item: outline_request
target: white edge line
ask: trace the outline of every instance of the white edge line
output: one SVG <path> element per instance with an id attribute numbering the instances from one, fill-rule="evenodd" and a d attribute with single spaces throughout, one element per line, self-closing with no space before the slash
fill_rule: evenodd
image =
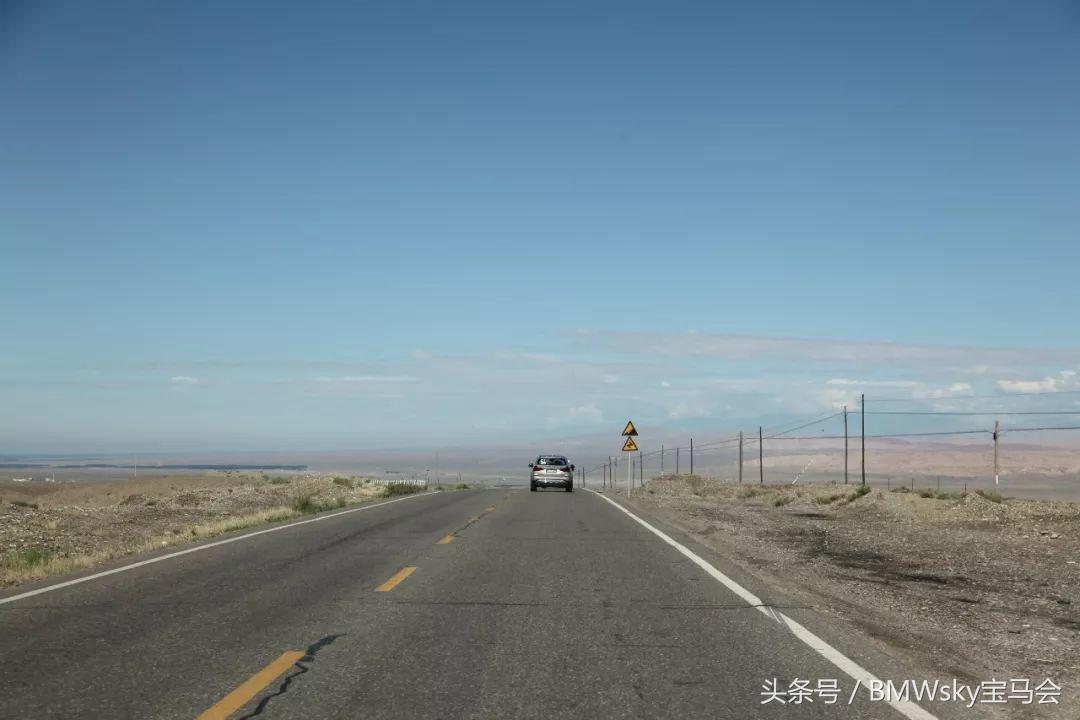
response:
<path id="1" fill-rule="evenodd" d="M 689 549 L 618 503 L 602 494 L 589 490 L 593 494 L 611 504 L 684 555 L 735 594 L 767 616 L 779 618 L 796 637 L 852 678 L 866 686 L 873 682 L 880 682 L 877 677 L 853 661 L 802 625 L 785 614 L 764 605 L 758 597 Z M 889 705 L 911 720 L 937 720 L 936 717 L 913 702 L 887 700 Z"/>
<path id="2" fill-rule="evenodd" d="M 196 546 L 89 575 L 58 583 L 0 599 L 0 605 L 57 590 L 170 559 L 257 536 L 325 520 L 347 514 L 380 507 L 402 501 L 438 494 L 435 490 L 388 501 L 348 509 L 327 514 L 321 514 L 316 517 L 286 524 Z"/>

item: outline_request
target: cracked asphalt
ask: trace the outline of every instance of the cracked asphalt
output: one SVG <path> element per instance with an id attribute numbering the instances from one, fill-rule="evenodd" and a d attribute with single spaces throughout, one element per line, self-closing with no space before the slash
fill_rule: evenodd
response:
<path id="1" fill-rule="evenodd" d="M 859 698 L 849 707 L 844 692 L 837 704 L 762 705 L 761 685 L 770 678 L 838 679 L 842 689 L 855 683 L 767 616 L 749 606 L 647 530 L 594 494 L 488 489 L 433 494 L 234 542 L 0 606 L 0 716 L 14 718 L 196 718 L 288 650 L 306 654 L 256 693 L 229 718 L 833 718 L 900 718 L 891 708 Z M 786 607 L 781 596 L 769 600 L 878 673 L 890 660 L 846 632 L 824 628 L 812 610 Z M 394 575 L 404 576 L 389 591 L 374 591 Z"/>

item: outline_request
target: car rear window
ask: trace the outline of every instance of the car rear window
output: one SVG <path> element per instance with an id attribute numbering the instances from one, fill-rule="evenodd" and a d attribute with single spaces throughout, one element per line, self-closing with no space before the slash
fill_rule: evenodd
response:
<path id="1" fill-rule="evenodd" d="M 546 458 L 542 457 L 538 459 L 537 464 L 545 466 L 565 466 L 567 463 L 565 458 Z"/>

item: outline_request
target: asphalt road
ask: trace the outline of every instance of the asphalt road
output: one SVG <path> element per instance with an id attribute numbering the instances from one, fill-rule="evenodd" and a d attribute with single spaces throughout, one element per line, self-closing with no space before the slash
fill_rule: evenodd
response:
<path id="1" fill-rule="evenodd" d="M 0 716 L 7 718 L 181 718 L 210 717 L 309 718 L 903 718 L 893 708 L 858 697 L 847 705 L 854 681 L 783 626 L 744 601 L 659 537 L 596 494 L 493 489 L 430 494 L 234 542 L 0 605 Z M 763 704 L 762 684 L 774 677 L 785 690 L 793 678 L 838 681 L 841 692 L 837 703 Z M 227 697 L 241 704 L 230 714 Z"/>

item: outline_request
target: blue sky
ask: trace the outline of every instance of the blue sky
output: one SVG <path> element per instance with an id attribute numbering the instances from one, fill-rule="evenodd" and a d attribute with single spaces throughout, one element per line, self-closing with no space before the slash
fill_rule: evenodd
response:
<path id="1" fill-rule="evenodd" d="M 646 426 L 727 430 L 827 410 L 861 392 L 919 397 L 1077 388 L 1080 243 L 1080 10 L 1071 2 L 847 2 L 283 3 L 8 2 L 0 5 L 0 317 L 2 328 L 0 450 L 39 451 L 402 447 L 599 434 L 631 417 Z"/>

